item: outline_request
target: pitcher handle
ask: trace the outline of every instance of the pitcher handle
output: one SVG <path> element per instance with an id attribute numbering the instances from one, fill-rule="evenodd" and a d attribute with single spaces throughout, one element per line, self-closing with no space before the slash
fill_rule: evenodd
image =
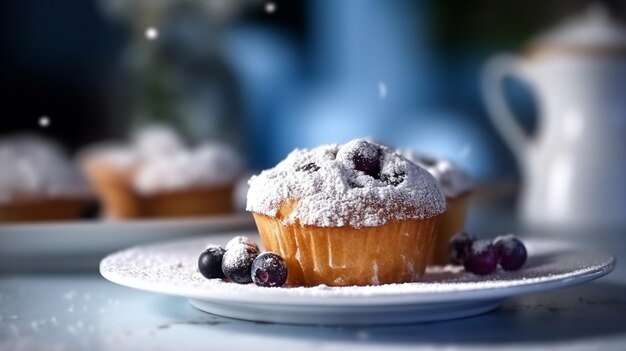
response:
<path id="1" fill-rule="evenodd" d="M 519 64 L 519 59 L 513 55 L 503 54 L 494 57 L 485 64 L 482 75 L 482 90 L 488 114 L 493 124 L 511 148 L 523 165 L 530 140 L 522 128 L 507 102 L 502 86 L 503 80 L 508 76 L 514 76 L 523 77 Z"/>

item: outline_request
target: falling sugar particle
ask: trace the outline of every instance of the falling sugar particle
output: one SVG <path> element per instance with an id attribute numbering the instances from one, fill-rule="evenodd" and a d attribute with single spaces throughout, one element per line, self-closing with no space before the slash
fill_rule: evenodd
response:
<path id="1" fill-rule="evenodd" d="M 74 311 L 74 306 L 73 304 L 66 310 L 70 313 L 73 313 Z"/>
<path id="2" fill-rule="evenodd" d="M 383 99 L 387 97 L 388 92 L 387 85 L 383 82 L 379 82 L 378 85 L 378 90 L 379 98 Z"/>
<path id="3" fill-rule="evenodd" d="M 466 158 L 471 154 L 472 150 L 472 148 L 470 144 L 467 144 L 461 149 L 460 153 L 460 157 L 462 158 Z"/>
<path id="4" fill-rule="evenodd" d="M 34 331 L 38 331 L 38 322 L 36 321 L 32 321 L 31 324 L 31 326 Z"/>
<path id="5" fill-rule="evenodd" d="M 57 321 L 56 317 L 51 317 L 50 320 L 52 324 L 57 325 L 58 325 L 58 321 Z"/>
<path id="6" fill-rule="evenodd" d="M 39 125 L 44 128 L 49 126 L 50 124 L 50 118 L 47 116 L 41 116 L 39 119 Z"/>
<path id="7" fill-rule="evenodd" d="M 266 13 L 271 14 L 275 12 L 276 10 L 276 4 L 272 2 L 269 2 L 265 4 L 265 9 Z"/>
<path id="8" fill-rule="evenodd" d="M 148 27 L 145 31 L 145 35 L 147 39 L 152 40 L 154 40 L 158 38 L 159 34 L 158 30 L 154 27 Z"/>

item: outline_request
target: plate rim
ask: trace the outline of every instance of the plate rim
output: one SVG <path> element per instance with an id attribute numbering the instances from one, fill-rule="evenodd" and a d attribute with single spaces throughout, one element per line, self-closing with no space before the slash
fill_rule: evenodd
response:
<path id="1" fill-rule="evenodd" d="M 214 290 L 205 287 L 185 292 L 179 288 L 171 287 L 164 287 L 163 283 L 129 280 L 105 269 L 106 262 L 114 257 L 127 251 L 148 247 L 157 246 L 192 240 L 200 240 L 187 238 L 166 240 L 148 244 L 134 246 L 109 254 L 100 261 L 99 268 L 100 275 L 106 280 L 119 285 L 139 290 L 170 295 L 191 299 L 228 303 L 261 303 L 269 305 L 294 306 L 302 305 L 313 306 L 344 306 L 348 307 L 382 305 L 427 304 L 433 304 L 440 303 L 445 304 L 457 302 L 496 299 L 502 299 L 527 294 L 564 288 L 580 284 L 597 279 L 610 273 L 616 267 L 616 258 L 608 253 L 594 249 L 589 249 L 559 240 L 531 238 L 531 243 L 540 242 L 557 243 L 586 252 L 600 254 L 605 257 L 606 261 L 602 263 L 564 276 L 558 276 L 553 279 L 540 281 L 532 281 L 506 286 L 479 287 L 470 290 L 420 293 L 413 291 L 386 292 L 381 294 L 361 295 L 338 295 L 321 297 L 312 295 L 305 296 L 284 294 L 265 294 L 253 295 L 246 291 L 240 292 L 217 293 L 207 297 L 207 291 Z M 212 237 L 228 233 L 213 233 Z M 297 289 L 309 289 L 304 286 Z"/>

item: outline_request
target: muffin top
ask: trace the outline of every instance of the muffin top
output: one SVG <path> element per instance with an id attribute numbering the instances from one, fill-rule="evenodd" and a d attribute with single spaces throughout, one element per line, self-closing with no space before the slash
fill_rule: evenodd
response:
<path id="1" fill-rule="evenodd" d="M 0 141 L 0 163 L 2 167 L 0 173 L 0 204 L 17 200 L 55 198 L 69 198 L 82 197 L 86 195 L 86 185 L 72 162 L 57 144 L 45 138 L 33 135 L 17 135 L 4 138 Z"/>
<path id="2" fill-rule="evenodd" d="M 310 149 L 296 149 L 275 167 L 264 171 L 248 180 L 250 186 L 247 199 L 247 210 L 256 213 L 272 217 L 278 217 L 285 224 L 297 223 L 321 227 L 335 227 L 350 226 L 355 228 L 380 226 L 393 220 L 425 219 L 441 214 L 446 210 L 445 198 L 436 181 L 427 171 L 386 147 L 361 139 L 356 139 L 342 145 L 334 144 L 325 145 Z"/>
<path id="3" fill-rule="evenodd" d="M 108 166 L 123 170 L 132 170 L 131 182 L 134 189 L 138 192 L 144 194 L 152 194 L 168 191 L 189 189 L 195 187 L 208 187 L 221 186 L 235 183 L 245 167 L 237 152 L 225 145 L 214 143 L 205 143 L 195 147 L 188 147 L 173 130 L 164 126 L 150 126 L 138 132 L 134 137 L 132 143 L 126 144 L 105 144 L 94 146 L 83 153 L 83 157 L 87 162 L 94 160 L 106 163 Z"/>
<path id="4" fill-rule="evenodd" d="M 148 194 L 165 191 L 185 189 L 195 186 L 219 186 L 233 184 L 243 170 L 243 163 L 236 152 L 226 146 L 215 143 L 205 143 L 195 148 L 171 153 L 168 157 L 152 157 L 144 160 L 134 176 L 133 183 L 135 189 L 141 193 Z"/>
<path id="5" fill-rule="evenodd" d="M 471 189 L 472 183 L 468 175 L 453 163 L 451 161 L 441 158 L 437 158 L 419 153 L 413 150 L 407 149 L 401 149 L 396 151 L 409 160 L 424 168 L 435 177 L 444 193 L 447 198 L 455 198 L 467 192 Z"/>

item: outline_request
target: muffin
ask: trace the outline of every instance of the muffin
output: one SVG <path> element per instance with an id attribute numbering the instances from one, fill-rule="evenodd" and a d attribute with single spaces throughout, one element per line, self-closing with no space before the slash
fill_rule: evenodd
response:
<path id="1" fill-rule="evenodd" d="M 91 147 L 88 151 L 84 151 L 80 161 L 82 169 L 90 183 L 92 188 L 97 195 L 102 205 L 104 217 L 113 219 L 141 217 L 141 211 L 138 194 L 133 190 L 133 178 L 139 163 L 139 158 L 134 150 L 124 145 L 116 145 L 106 144 Z"/>
<path id="2" fill-rule="evenodd" d="M 322 284 L 331 286 L 368 285 L 409 282 L 419 280 L 430 257 L 438 219 L 446 210 L 445 198 L 436 181 L 427 171 L 381 145 L 358 139 L 342 145 L 332 144 L 310 149 L 295 150 L 276 166 L 250 178 L 246 209 L 252 212 L 265 248 L 282 256 L 286 261 L 289 272 L 287 284 L 294 286 L 312 286 Z"/>
<path id="3" fill-rule="evenodd" d="M 60 220 L 66 220 L 79 218 L 86 203 L 87 197 L 86 187 L 74 165 L 59 146 L 53 142 L 42 137 L 31 135 L 20 135 L 3 138 L 0 142 L 0 163 L 2 167 L 0 171 L 0 222 L 14 222 Z"/>
<path id="4" fill-rule="evenodd" d="M 223 145 L 212 143 L 206 143 L 194 148 L 186 147 L 171 130 L 163 127 L 153 127 L 144 130 L 136 136 L 133 145 L 105 145 L 93 148 L 85 152 L 82 163 L 84 170 L 103 203 L 106 217 L 115 219 L 145 217 L 180 217 L 203 216 L 233 212 L 233 192 L 234 186 L 243 169 L 243 163 L 236 152 Z"/>
<path id="5" fill-rule="evenodd" d="M 471 181 L 465 172 L 448 160 L 436 158 L 418 153 L 412 150 L 400 150 L 399 152 L 409 160 L 424 168 L 435 177 L 445 195 L 448 207 L 447 211 L 441 218 L 438 225 L 436 239 L 432 256 L 429 262 L 430 265 L 445 265 L 450 262 L 449 253 L 449 242 L 454 234 L 464 229 L 466 215 L 468 209 L 471 192 Z"/>

